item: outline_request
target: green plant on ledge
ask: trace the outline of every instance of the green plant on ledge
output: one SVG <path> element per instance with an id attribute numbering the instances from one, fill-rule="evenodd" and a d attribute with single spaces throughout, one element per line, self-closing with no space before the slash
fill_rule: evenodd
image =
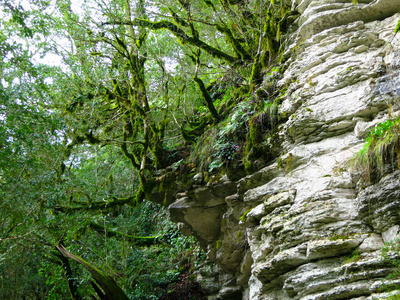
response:
<path id="1" fill-rule="evenodd" d="M 353 162 L 353 167 L 363 172 L 364 177 L 367 182 L 374 182 L 384 175 L 384 166 L 388 164 L 394 165 L 397 161 L 397 167 L 400 167 L 400 117 L 397 118 L 391 118 L 384 122 L 377 124 L 373 130 L 371 130 L 365 141 L 364 147 L 359 152 L 356 156 Z"/>
<path id="2" fill-rule="evenodd" d="M 346 264 L 356 262 L 360 260 L 361 259 L 361 255 L 359 251 L 357 250 L 359 249 L 356 249 L 352 251 L 350 255 L 345 258 L 343 263 Z"/>

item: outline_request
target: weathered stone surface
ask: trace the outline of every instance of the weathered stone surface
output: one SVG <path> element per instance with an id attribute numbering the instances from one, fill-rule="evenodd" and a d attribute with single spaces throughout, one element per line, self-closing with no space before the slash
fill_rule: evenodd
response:
<path id="1" fill-rule="evenodd" d="M 247 213 L 246 218 L 247 221 L 253 221 L 253 222 L 257 220 L 260 221 L 262 217 L 271 212 L 278 207 L 283 206 L 288 204 L 292 204 L 295 196 L 296 192 L 295 190 L 292 190 L 288 192 L 283 192 L 276 194 L 273 195 L 269 197 L 261 204 L 257 206 Z"/>
<path id="2" fill-rule="evenodd" d="M 399 225 L 395 225 L 386 230 L 387 231 L 382 232 L 382 238 L 383 242 L 388 243 L 395 241 L 397 238 L 398 240 L 399 227 L 400 227 Z"/>
<path id="3" fill-rule="evenodd" d="M 352 170 L 350 162 L 363 145 L 363 139 L 376 124 L 400 113 L 400 40 L 394 37 L 394 30 L 400 17 L 400 0 L 359 0 L 356 6 L 351 1 L 317 0 L 292 0 L 292 5 L 301 15 L 287 37 L 286 68 L 279 86 L 288 90 L 278 111 L 289 119 L 279 127 L 279 135 L 283 141 L 283 153 L 277 160 L 259 171 L 234 182 L 222 178 L 207 186 L 198 186 L 180 197 L 170 208 L 174 220 L 185 223 L 184 230 L 190 230 L 208 250 L 209 258 L 217 264 L 219 276 L 211 275 L 212 280 L 202 275 L 203 280 L 215 284 L 210 290 L 210 299 L 359 299 L 386 299 L 400 291 L 385 291 L 384 286 L 392 282 L 385 277 L 392 273 L 394 266 L 389 262 L 400 254 L 393 252 L 389 260 L 384 260 L 381 249 L 386 242 L 395 242 L 399 235 L 400 221 L 400 173 L 397 169 L 397 161 L 385 172 L 383 177 L 367 187 L 363 186 L 359 174 Z M 202 179 L 197 175 L 195 182 L 200 184 Z"/>
<path id="4" fill-rule="evenodd" d="M 366 22 L 387 18 L 394 14 L 399 12 L 400 1 L 396 0 L 382 1 L 384 0 L 375 0 L 359 1 L 359 5 L 353 5 L 350 1 L 346 3 L 329 0 L 305 0 L 301 1 L 295 0 L 293 5 L 297 5 L 297 10 L 302 14 L 299 20 L 300 28 L 298 33 L 301 38 L 306 39 L 326 29 L 332 28 L 359 20 Z"/>
<path id="5" fill-rule="evenodd" d="M 307 244 L 302 244 L 296 247 L 282 251 L 273 256 L 272 259 L 264 263 L 257 264 L 253 269 L 253 273 L 257 276 L 257 278 L 263 282 L 268 282 L 273 280 L 278 276 L 287 272 L 307 262 L 306 252 L 307 250 Z"/>
<path id="6" fill-rule="evenodd" d="M 400 170 L 385 177 L 379 182 L 361 191 L 357 197 L 358 207 L 360 214 L 368 225 L 373 227 L 376 232 L 383 232 L 387 230 L 395 224 L 400 224 Z"/>
<path id="7" fill-rule="evenodd" d="M 368 252 L 379 250 L 384 246 L 384 240 L 381 235 L 377 234 L 372 234 L 365 238 L 364 240 L 360 246 L 358 248 L 359 253 Z"/>
<path id="8" fill-rule="evenodd" d="M 208 188 L 204 187 L 205 188 L 199 188 L 194 191 L 196 200 L 202 205 L 207 207 L 211 207 L 223 204 L 225 203 L 224 198 L 221 198 L 214 195 Z"/>
<path id="9" fill-rule="evenodd" d="M 209 262 L 203 265 L 202 265 L 197 274 L 197 281 L 200 282 L 205 293 L 209 295 L 217 294 L 220 290 L 221 286 L 218 279 L 219 271 L 218 267 L 213 263 Z"/>
<path id="10" fill-rule="evenodd" d="M 206 244 L 214 241 L 218 236 L 220 232 L 220 224 L 224 208 L 220 206 L 210 207 L 205 207 L 198 203 L 194 203 L 191 199 L 185 197 L 178 200 L 169 206 L 171 218 L 174 222 L 185 223 L 184 233 L 187 233 L 189 229 L 201 242 Z"/>

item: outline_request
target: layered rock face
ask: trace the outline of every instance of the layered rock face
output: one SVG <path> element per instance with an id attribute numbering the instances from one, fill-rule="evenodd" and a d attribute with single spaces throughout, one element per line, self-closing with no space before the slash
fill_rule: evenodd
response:
<path id="1" fill-rule="evenodd" d="M 177 201 L 170 206 L 171 213 L 186 234 L 193 234 L 208 251 L 208 256 L 215 265 L 210 264 L 198 276 L 212 299 L 385 299 L 400 293 L 396 286 L 400 280 L 386 277 L 396 268 L 387 260 L 396 258 L 398 254 L 388 245 L 389 252 L 383 254 L 384 243 L 395 243 L 400 226 L 400 171 L 393 170 L 374 184 L 366 186 L 357 172 L 351 169 L 350 161 L 363 145 L 363 139 L 372 127 L 400 111 L 400 37 L 394 35 L 394 30 L 400 17 L 400 0 L 360 0 L 354 5 L 351 0 L 292 0 L 292 8 L 301 14 L 288 38 L 286 70 L 279 86 L 287 88 L 287 95 L 280 108 L 280 112 L 288 117 L 288 121 L 279 128 L 283 142 L 283 154 L 276 162 L 253 174 L 233 183 L 223 176 L 204 186 L 199 173 L 199 184 L 189 191 L 179 194 Z"/>

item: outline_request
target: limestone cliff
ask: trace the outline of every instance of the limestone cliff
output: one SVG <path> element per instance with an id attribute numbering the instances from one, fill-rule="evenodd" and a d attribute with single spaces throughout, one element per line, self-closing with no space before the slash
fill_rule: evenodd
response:
<path id="1" fill-rule="evenodd" d="M 301 14 L 287 36 L 286 61 L 284 76 L 278 84 L 288 90 L 279 111 L 289 118 L 278 130 L 283 142 L 283 154 L 273 163 L 253 174 L 234 182 L 225 177 L 204 183 L 201 173 L 195 176 L 196 183 L 189 189 L 182 192 L 170 207 L 172 217 L 186 234 L 193 234 L 207 250 L 211 263 L 197 275 L 212 299 L 386 299 L 400 293 L 400 279 L 387 277 L 396 267 L 389 261 L 398 255 L 393 246 L 386 246 L 386 253 L 381 252 L 385 243 L 396 239 L 400 223 L 400 172 L 392 168 L 381 178 L 368 186 L 349 163 L 356 153 L 362 148 L 366 134 L 379 122 L 400 111 L 400 40 L 393 33 L 400 16 L 400 0 L 359 0 L 357 5 L 350 0 L 292 0 L 292 9 Z"/>

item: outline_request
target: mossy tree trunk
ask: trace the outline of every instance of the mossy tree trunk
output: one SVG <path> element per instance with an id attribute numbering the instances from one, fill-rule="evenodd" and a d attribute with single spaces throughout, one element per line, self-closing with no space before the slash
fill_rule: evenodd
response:
<path id="1" fill-rule="evenodd" d="M 101 299 L 108 300 L 130 300 L 125 293 L 111 277 L 105 274 L 85 260 L 69 251 L 62 245 L 55 246 L 59 252 L 66 258 L 71 259 L 76 262 L 83 266 L 89 271 L 93 278 L 102 289 L 104 293 L 104 297 Z"/>
<path id="2" fill-rule="evenodd" d="M 134 26 L 129 22 L 116 28 L 107 28 L 103 25 L 99 26 L 104 31 L 96 36 L 92 34 L 86 39 L 71 31 L 72 36 L 77 44 L 84 40 L 86 44 L 77 51 L 83 51 L 82 56 L 86 55 L 87 49 L 98 47 L 104 51 L 89 52 L 91 56 L 111 60 L 107 76 L 99 80 L 91 71 L 92 67 L 82 60 L 83 70 L 87 69 L 85 76 L 89 78 L 85 84 L 96 92 L 82 96 L 84 99 L 80 102 L 68 103 L 66 110 L 85 128 L 94 127 L 88 132 L 83 129 L 83 133 L 78 130 L 73 131 L 74 138 L 67 147 L 66 156 L 67 158 L 74 146 L 87 143 L 104 145 L 115 144 L 119 145 L 122 152 L 129 160 L 132 166 L 137 172 L 141 188 L 131 191 L 134 196 L 123 198 L 132 202 L 127 204 L 135 204 L 142 201 L 144 197 L 143 188 L 146 184 L 148 173 L 154 170 L 166 167 L 164 145 L 165 128 L 167 123 L 168 111 L 160 118 L 154 106 L 154 99 L 149 99 L 148 84 L 149 73 L 147 69 L 149 56 L 148 35 L 149 29 L 142 25 Z M 147 20 L 144 0 L 139 0 L 136 4 L 134 13 L 129 1 L 119 3 L 125 19 L 130 20 L 137 18 L 141 20 Z M 125 204 L 125 200 L 110 197 L 109 204 L 114 203 Z"/>
<path id="3" fill-rule="evenodd" d="M 83 299 L 78 290 L 79 283 L 75 275 L 73 274 L 72 269 L 69 262 L 69 259 L 63 255 L 60 251 L 54 251 L 55 255 L 60 261 L 60 263 L 64 271 L 65 276 L 67 280 L 69 290 L 71 294 L 71 298 L 74 300 L 81 300 Z"/>

